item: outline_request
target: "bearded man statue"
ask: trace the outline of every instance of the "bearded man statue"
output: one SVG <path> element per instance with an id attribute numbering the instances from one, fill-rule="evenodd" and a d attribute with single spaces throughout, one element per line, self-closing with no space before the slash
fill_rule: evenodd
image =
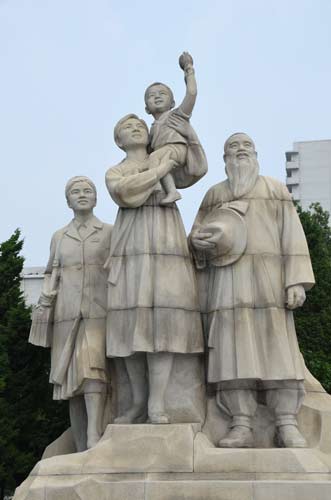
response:
<path id="1" fill-rule="evenodd" d="M 205 276 L 200 292 L 208 347 L 208 382 L 217 385 L 217 405 L 231 417 L 230 430 L 219 442 L 219 447 L 254 447 L 252 421 L 257 408 L 257 390 L 263 390 L 266 404 L 274 413 L 276 430 L 275 436 L 276 444 L 282 447 L 306 447 L 306 441 L 298 429 L 296 417 L 305 395 L 304 384 L 305 365 L 298 346 L 292 310 L 303 305 L 306 291 L 314 285 L 314 277 L 305 236 L 298 216 L 286 186 L 274 179 L 260 175 L 255 146 L 251 138 L 242 132 L 230 136 L 224 144 L 224 158 L 228 179 L 214 186 L 207 192 L 198 213 L 190 237 L 190 243 L 198 273 Z"/>

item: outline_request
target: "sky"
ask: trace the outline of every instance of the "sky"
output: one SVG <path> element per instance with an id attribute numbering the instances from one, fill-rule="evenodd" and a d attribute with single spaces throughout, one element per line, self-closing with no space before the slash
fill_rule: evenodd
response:
<path id="1" fill-rule="evenodd" d="M 153 81 L 162 81 L 171 87 L 179 104 L 186 89 L 177 59 L 184 49 L 193 55 L 198 85 L 198 100 L 191 120 L 208 157 L 209 171 L 199 183 L 183 192 L 179 207 L 188 232 L 207 188 L 225 178 L 222 147 L 226 138 L 235 131 L 247 132 L 255 141 L 262 174 L 285 180 L 285 151 L 291 150 L 294 141 L 331 139 L 331 67 L 330 60 L 331 38 L 331 0 L 168 0 L 164 2 L 145 0 L 124 2 L 109 0 L 0 0 L 0 168 L 1 174 L 0 221 L 0 242 L 8 239 L 16 228 L 20 228 L 24 241 L 25 266 L 43 266 L 47 261 L 51 234 L 71 221 L 72 213 L 65 202 L 64 189 L 66 181 L 74 175 L 87 175 L 96 183 L 99 201 L 94 213 L 105 222 L 114 222 L 118 210 L 105 188 L 104 178 L 106 170 L 120 161 L 124 154 L 113 142 L 113 127 L 126 113 L 136 113 L 151 125 L 151 117 L 145 114 L 144 89 Z"/>

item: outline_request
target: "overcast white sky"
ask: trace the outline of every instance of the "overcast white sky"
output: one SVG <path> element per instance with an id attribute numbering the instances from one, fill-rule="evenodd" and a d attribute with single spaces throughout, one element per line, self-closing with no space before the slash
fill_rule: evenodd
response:
<path id="1" fill-rule="evenodd" d="M 246 131 L 256 141 L 262 173 L 285 180 L 284 152 L 291 149 L 294 140 L 331 139 L 331 70 L 330 61 L 331 39 L 331 0 L 169 0 L 162 2 L 144 0 L 123 2 L 118 0 L 0 0 L 0 56 L 1 66 L 0 89 L 0 127 L 1 209 L 0 241 L 7 239 L 18 226 L 25 238 L 24 253 L 27 265 L 44 265 L 47 260 L 50 236 L 71 219 L 71 212 L 66 206 L 63 191 L 66 179 L 79 174 L 90 176 L 98 187 L 98 205 L 95 212 L 100 219 L 112 223 L 118 210 L 105 189 L 104 176 L 106 169 L 120 160 L 124 155 L 113 143 L 113 128 L 118 119 L 131 111 L 146 119 L 143 98 L 145 87 L 154 80 L 163 81 L 172 87 L 178 102 L 182 99 L 184 91 L 183 77 L 177 61 L 182 50 L 189 50 L 194 57 L 199 94 L 192 121 L 206 151 L 210 171 L 195 187 L 182 191 L 183 199 L 179 204 L 188 231 L 204 194 L 209 187 L 225 177 L 222 156 L 223 144 L 228 135 L 236 131 Z"/>

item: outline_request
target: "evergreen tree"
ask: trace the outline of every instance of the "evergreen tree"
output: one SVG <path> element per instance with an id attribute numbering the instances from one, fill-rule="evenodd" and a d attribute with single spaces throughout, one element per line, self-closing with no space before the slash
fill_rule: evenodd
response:
<path id="1" fill-rule="evenodd" d="M 31 322 L 30 318 L 31 310 L 26 307 L 20 288 L 21 275 L 24 259 L 20 254 L 23 244 L 17 229 L 12 237 L 0 245 L 0 498 L 2 499 L 6 491 L 12 491 L 28 474 L 40 457 L 45 447 L 68 427 L 66 405 L 52 401 L 52 389 L 48 382 L 50 361 L 48 350 L 35 347 L 27 343 Z"/>
<path id="2" fill-rule="evenodd" d="M 310 210 L 304 211 L 299 205 L 297 208 L 307 239 L 311 257 L 316 283 L 312 290 L 308 292 L 307 300 L 302 308 L 295 311 L 296 326 L 300 347 L 305 359 L 307 366 L 311 372 L 322 384 L 327 391 L 331 393 L 331 229 L 329 225 L 329 214 L 316 202 L 310 206 Z"/>

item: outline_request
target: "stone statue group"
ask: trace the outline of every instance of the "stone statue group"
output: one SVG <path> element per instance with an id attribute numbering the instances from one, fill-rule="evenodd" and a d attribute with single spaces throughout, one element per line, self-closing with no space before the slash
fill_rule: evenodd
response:
<path id="1" fill-rule="evenodd" d="M 51 349 L 50 382 L 54 385 L 53 399 L 68 399 L 72 430 L 78 452 L 93 447 L 100 439 L 104 430 L 105 408 L 117 390 L 116 360 L 123 359 L 131 390 L 130 406 L 113 420 L 115 424 L 133 424 L 140 421 L 155 424 L 172 424 L 164 398 L 174 369 L 174 356 L 197 356 L 205 365 L 206 385 L 214 388 L 218 409 L 229 417 L 228 431 L 218 442 L 219 447 L 254 447 L 252 424 L 257 406 L 257 390 L 264 391 L 266 404 L 275 416 L 275 444 L 284 447 L 306 447 L 306 441 L 298 430 L 296 417 L 304 397 L 305 364 L 299 350 L 292 311 L 304 303 L 305 293 L 315 282 L 304 232 L 287 188 L 277 180 L 260 175 L 254 142 L 246 133 L 235 133 L 225 141 L 224 158 L 227 179 L 210 188 L 203 200 L 188 239 L 176 202 L 181 196 L 176 189 L 189 188 L 207 173 L 207 163 L 204 151 L 189 121 L 198 95 L 192 57 L 184 52 L 178 61 L 185 75 L 186 92 L 183 102 L 176 108 L 172 89 L 159 82 L 151 84 L 145 92 L 146 111 L 156 119 L 149 131 L 144 121 L 133 114 L 124 117 L 115 125 L 114 140 L 126 155 L 120 163 L 106 171 L 106 184 L 111 197 L 120 208 L 113 226 L 100 221 L 93 213 L 97 200 L 96 186 L 89 178 L 82 176 L 71 178 L 64 189 L 67 202 L 74 214 L 72 221 L 53 235 L 42 294 L 33 315 L 30 342 Z M 179 381 L 175 390 L 178 400 L 182 398 L 181 385 Z"/>

